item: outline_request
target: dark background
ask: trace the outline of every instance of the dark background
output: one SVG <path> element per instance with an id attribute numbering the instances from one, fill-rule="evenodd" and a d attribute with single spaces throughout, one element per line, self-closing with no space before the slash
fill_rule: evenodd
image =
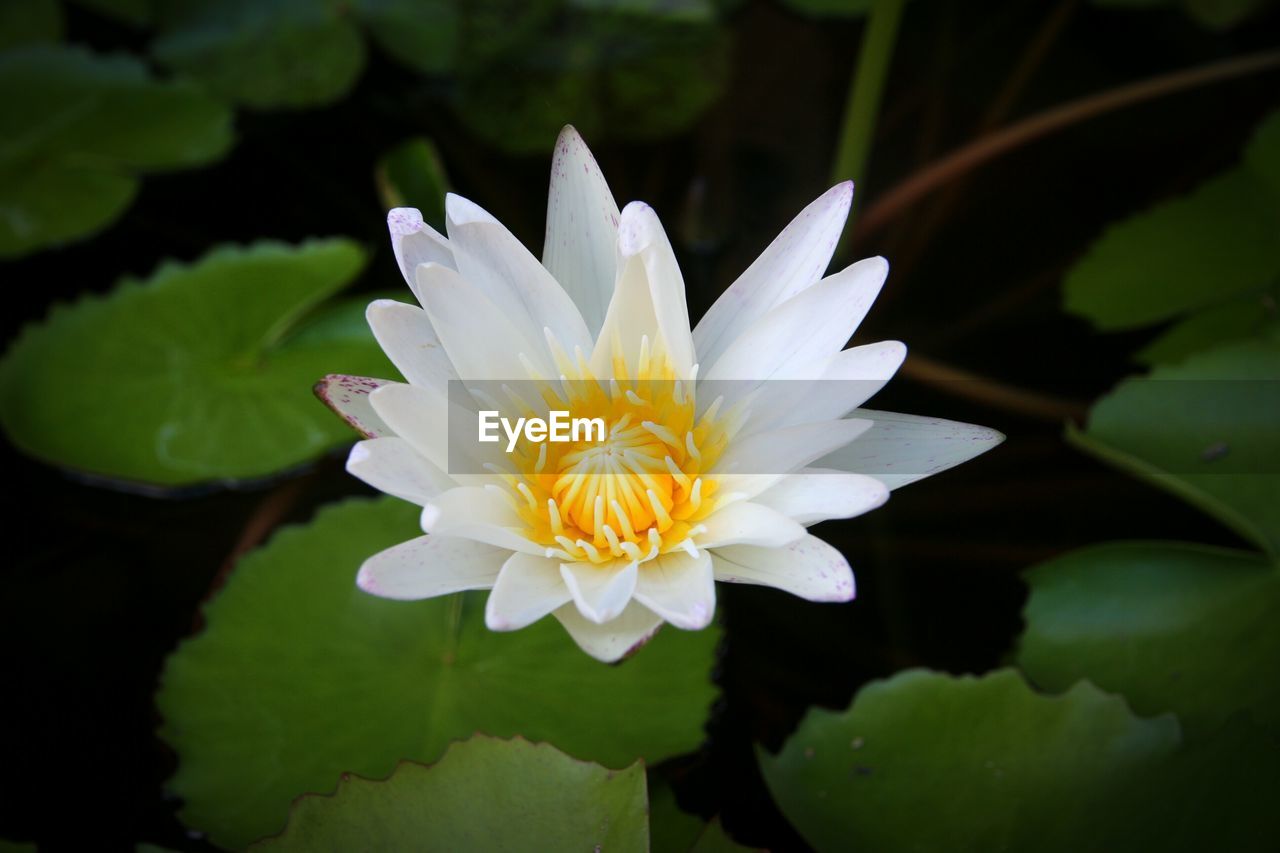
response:
<path id="1" fill-rule="evenodd" d="M 888 506 L 858 520 L 825 524 L 817 533 L 846 552 L 858 578 L 859 599 L 848 606 L 816 606 L 763 587 L 720 588 L 726 637 L 715 675 L 723 689 L 700 753 L 659 766 L 687 810 L 716 815 L 742 843 L 785 849 L 804 847 L 772 804 L 756 769 L 753 742 L 776 748 L 811 704 L 843 708 L 861 683 L 909 665 L 978 673 L 1004 661 L 1020 628 L 1023 569 L 1065 550 L 1113 538 L 1181 538 L 1236 545 L 1234 536 L 1185 505 L 1077 453 L 1063 443 L 1061 419 L 1028 416 L 971 402 L 963 387 L 935 388 L 905 375 L 876 397 L 874 407 L 970 421 L 1004 430 L 1009 441 L 978 461 L 895 493 Z M 6 789 L 0 837 L 38 840 L 45 849 L 129 848 L 137 841 L 201 850 L 177 822 L 162 786 L 175 761 L 156 737 L 152 694 L 163 657 L 198 624 L 198 607 L 232 554 L 260 541 L 275 523 L 305 521 L 323 502 L 369 490 L 343 472 L 340 454 L 283 478 L 242 490 L 159 499 L 111 492 L 19 456 L 6 446 L 3 510 L 9 550 L 0 597 L 5 717 L 0 733 Z M 1188 189 L 1232 164 L 1280 84 L 1274 72 L 1199 88 L 1092 119 L 1009 153 L 931 195 L 874 235 L 854 236 L 854 257 L 883 253 L 893 267 L 885 290 L 858 340 L 902 339 L 914 353 L 1055 398 L 1080 410 L 1136 367 L 1127 358 L 1151 333 L 1101 335 L 1061 311 L 1061 275 L 1110 222 Z M 370 174 L 377 157 L 408 136 L 427 135 L 437 143 L 456 190 L 480 202 L 536 251 L 540 248 L 552 138 L 542 155 L 515 158 L 488 147 L 461 127 L 444 90 L 373 52 L 355 92 L 334 106 L 305 112 L 237 113 L 237 145 L 212 168 L 149 178 L 128 214 L 95 239 L 6 264 L 5 340 L 57 301 L 109 288 L 122 273 L 146 275 L 164 258 L 194 259 L 215 242 L 348 234 L 375 252 L 358 290 L 400 287 Z M 861 29 L 859 21 L 807 19 L 771 2 L 746 2 L 726 17 L 733 38 L 731 79 L 723 96 L 688 131 L 656 143 L 589 142 L 620 202 L 643 197 L 662 214 L 684 267 L 695 319 L 805 203 L 825 190 Z M 859 211 L 916 169 L 989 129 L 1066 101 L 1155 75 L 1273 46 L 1280 19 L 1275 10 L 1227 34 L 1206 32 L 1176 10 L 1118 13 L 1085 3 L 917 1 L 906 10 L 866 179 L 856 188 Z M 138 33 L 77 7 L 68 7 L 68 39 L 102 49 L 144 49 Z"/>

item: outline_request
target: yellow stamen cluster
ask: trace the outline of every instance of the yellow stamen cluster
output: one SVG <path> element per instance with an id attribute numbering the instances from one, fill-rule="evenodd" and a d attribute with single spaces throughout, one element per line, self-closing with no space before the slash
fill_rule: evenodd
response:
<path id="1" fill-rule="evenodd" d="M 677 378 L 667 359 L 654 353 L 645 337 L 633 372 L 615 353 L 610 380 L 597 380 L 579 351 L 574 362 L 558 352 L 559 382 L 537 381 L 543 404 L 550 410 L 568 411 L 573 418 L 600 418 L 606 424 L 605 440 L 559 443 L 519 441 L 512 455 L 516 471 L 505 476 L 528 538 L 546 546 L 549 554 L 567 561 L 602 563 L 620 559 L 642 562 L 678 548 L 697 554 L 692 538 L 702 531 L 699 522 L 715 510 L 718 482 L 706 474 L 728 443 L 734 419 L 719 416 L 719 400 L 698 416 L 694 378 Z"/>

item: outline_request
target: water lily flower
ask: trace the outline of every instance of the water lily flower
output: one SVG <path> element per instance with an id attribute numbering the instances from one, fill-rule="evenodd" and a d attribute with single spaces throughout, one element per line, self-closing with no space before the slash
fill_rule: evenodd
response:
<path id="1" fill-rule="evenodd" d="M 805 529 L 822 520 L 857 516 L 884 504 L 891 490 L 957 464 L 995 446 L 1004 437 L 985 427 L 859 408 L 900 367 L 906 348 L 896 341 L 844 348 L 888 276 L 886 260 L 871 257 L 824 277 L 851 203 L 852 184 L 834 186 L 803 210 L 691 330 L 681 270 L 655 211 L 639 201 L 618 207 L 593 157 L 576 131 L 566 127 L 556 144 L 541 263 L 489 213 L 455 194 L 446 198 L 447 238 L 424 223 L 417 209 L 394 209 L 387 218 L 396 260 L 421 307 L 390 300 L 373 301 L 366 315 L 376 338 L 407 383 L 346 376 L 327 376 L 318 387 L 319 396 L 368 437 L 351 450 L 347 469 L 376 489 L 422 506 L 422 535 L 373 556 L 360 568 L 356 582 L 368 593 L 394 599 L 417 599 L 488 588 L 487 627 L 510 632 L 553 614 L 586 653 L 614 662 L 644 644 L 664 622 L 685 630 L 702 629 L 714 618 L 717 581 L 767 585 L 816 602 L 848 602 L 855 594 L 853 573 L 840 552 Z M 515 470 L 449 464 L 450 385 L 472 381 L 539 382 L 576 415 L 600 417 L 607 431 L 602 442 L 535 446 L 523 437 Z M 734 401 L 705 390 L 719 381 L 746 388 Z M 799 396 L 793 379 L 821 380 L 822 392 Z"/>

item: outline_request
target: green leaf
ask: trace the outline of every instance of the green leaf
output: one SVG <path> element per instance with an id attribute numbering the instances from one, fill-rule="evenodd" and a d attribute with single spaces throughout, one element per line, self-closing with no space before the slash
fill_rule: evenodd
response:
<path id="1" fill-rule="evenodd" d="M 169 660 L 157 702 L 166 723 L 162 733 L 181 759 L 171 789 L 184 800 L 183 822 L 210 833 L 217 844 L 233 848 L 281 828 L 291 799 L 304 792 L 329 791 L 344 770 L 369 777 L 385 777 L 399 760 L 435 761 L 449 741 L 479 732 L 547 741 L 576 757 L 617 767 L 641 758 L 650 763 L 696 748 L 714 691 L 708 675 L 717 632 L 664 631 L 633 658 L 617 666 L 604 666 L 580 651 L 559 625 L 549 618 L 515 633 L 493 633 L 484 626 L 484 594 L 469 594 L 412 602 L 383 600 L 358 591 L 353 579 L 363 558 L 417 534 L 417 507 L 390 499 L 350 502 L 323 510 L 309 526 L 282 530 L 267 546 L 245 558 L 205 612 L 206 630 L 184 644 Z"/>
<path id="2" fill-rule="evenodd" d="M 648 786 L 650 846 L 654 851 L 689 851 L 696 842 L 706 825 L 700 817 L 681 810 L 670 785 L 654 774 L 650 774 Z"/>
<path id="3" fill-rule="evenodd" d="M 58 42 L 63 32 L 63 19 L 61 7 L 57 0 L 0 0 L 0 50 L 7 50 L 23 45 Z"/>
<path id="4" fill-rule="evenodd" d="M 743 846 L 734 841 L 725 831 L 718 817 L 712 819 L 704 828 L 691 848 L 689 853 L 740 853 L 757 849 Z"/>
<path id="5" fill-rule="evenodd" d="M 1149 365 L 1172 364 L 1198 352 L 1243 339 L 1271 337 L 1280 327 L 1280 317 L 1277 313 L 1277 295 L 1275 287 L 1259 293 L 1250 293 L 1190 315 L 1176 323 L 1134 356 L 1139 362 Z"/>
<path id="6" fill-rule="evenodd" d="M 846 712 L 811 711 L 777 756 L 760 753 L 765 779 L 778 805 L 804 837 L 819 851 L 869 850 L 884 851 L 937 850 L 964 851 L 1105 849 L 1109 830 L 1126 816 L 1109 814 L 1104 808 L 1109 791 L 1119 791 L 1179 746 L 1178 725 L 1172 716 L 1139 720 L 1118 697 L 1105 695 L 1086 682 L 1055 698 L 1035 694 L 1014 670 L 1002 670 L 980 678 L 949 676 L 915 669 L 864 687 Z"/>
<path id="7" fill-rule="evenodd" d="M 1033 682 L 1055 692 L 1086 678 L 1106 690 L 1122 693 L 1139 714 L 1174 711 L 1190 733 L 1215 729 L 1241 710 L 1250 713 L 1257 722 L 1280 730 L 1280 680 L 1267 676 L 1280 670 L 1280 572 L 1256 554 L 1178 543 L 1123 542 L 1079 550 L 1037 566 L 1028 573 L 1031 592 L 1024 614 L 1026 626 L 1017 660 Z"/>
<path id="8" fill-rule="evenodd" d="M 1259 292 L 1280 280 L 1280 252 L 1276 251 L 1276 234 L 1280 232 L 1280 164 L 1274 151 L 1280 131 L 1280 112 L 1270 116 L 1256 132 L 1239 167 L 1205 183 L 1186 197 L 1167 202 L 1111 227 L 1066 276 L 1064 287 L 1066 309 L 1092 321 L 1100 329 L 1119 329 L 1144 326 L 1222 302 L 1238 294 Z"/>
<path id="9" fill-rule="evenodd" d="M 218 94 L 252 108 L 302 108 L 325 104 L 341 98 L 352 88 L 364 65 L 364 42 L 354 22 L 341 2 L 306 0 L 173 0 L 157 8 L 159 36 L 152 46 L 155 57 L 167 66 L 197 78 Z"/>
<path id="10" fill-rule="evenodd" d="M 1197 354 L 1176 365 L 1157 368 L 1146 378 L 1128 379 L 1094 405 L 1084 433 L 1070 427 L 1067 437 L 1081 449 L 1132 473 L 1196 505 L 1273 554 L 1280 554 L 1280 443 L 1275 436 L 1280 419 L 1280 340 L 1270 339 L 1238 343 Z"/>
<path id="11" fill-rule="evenodd" d="M 439 153 L 429 139 L 410 139 L 392 149 L 378 163 L 375 174 L 375 180 L 383 206 L 387 208 L 414 207 L 421 211 L 426 222 L 442 232 L 445 228 L 445 197 L 449 184 Z"/>
<path id="12" fill-rule="evenodd" d="M 26 327 L 0 364 L 0 421 L 16 446 L 49 462 L 113 480 L 168 486 L 264 476 L 301 464 L 355 436 L 311 395 L 312 384 L 327 372 L 395 375 L 366 328 L 357 334 L 355 306 L 345 305 L 301 322 L 310 310 L 350 282 L 364 263 L 362 251 L 348 240 L 326 240 L 294 247 L 271 243 L 217 249 L 191 265 L 168 263 L 144 282 L 124 280 L 109 296 L 88 295 L 72 305 L 55 307 L 46 321 Z"/>
<path id="13" fill-rule="evenodd" d="M 424 74 L 438 75 L 451 71 L 456 63 L 457 46 L 460 38 L 459 4 L 454 0 L 354 0 L 354 8 L 372 37 L 386 53 L 401 63 Z"/>
<path id="14" fill-rule="evenodd" d="M 77 47 L 35 46 L 0 53 L 0 256 L 15 256 L 87 236 L 109 224 L 127 207 L 137 190 L 137 173 L 195 166 L 208 163 L 222 156 L 231 145 L 231 112 L 187 82 L 155 82 L 137 60 L 122 56 L 97 56 Z"/>
<path id="15" fill-rule="evenodd" d="M 686 129 L 719 96 L 729 69 L 728 35 L 716 23 L 709 6 L 703 13 L 658 14 L 637 9 L 645 3 L 562 9 L 563 2 L 531 3 L 513 23 L 510 15 L 470 14 L 469 25 L 474 40 L 468 42 L 459 69 L 458 114 L 471 130 L 490 144 L 513 153 L 544 153 L 563 125 L 572 123 L 591 140 L 660 138 Z"/>
<path id="16" fill-rule="evenodd" d="M 284 834 L 252 846 L 254 851 L 395 850 L 487 851 L 492 850 L 576 850 L 647 851 L 648 841 L 644 768 L 638 763 L 618 772 L 572 758 L 547 745 L 477 736 L 464 742 L 451 744 L 438 762 L 430 766 L 408 762 L 399 764 L 389 778 L 379 781 L 345 776 L 332 796 L 307 795 L 297 801 Z"/>

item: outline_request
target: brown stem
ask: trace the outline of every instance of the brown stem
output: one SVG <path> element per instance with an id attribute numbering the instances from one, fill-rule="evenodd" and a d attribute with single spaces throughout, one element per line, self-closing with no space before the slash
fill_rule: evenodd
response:
<path id="1" fill-rule="evenodd" d="M 1160 76 L 1083 98 L 1043 112 L 979 138 L 915 173 L 890 190 L 865 212 L 857 224 L 859 238 L 864 238 L 885 225 L 923 197 L 992 159 L 1050 133 L 1127 106 L 1208 84 L 1269 70 L 1280 66 L 1280 51 L 1267 51 Z"/>
<path id="2" fill-rule="evenodd" d="M 994 408 L 1025 416 L 1057 423 L 1067 419 L 1081 420 L 1088 409 L 1086 403 L 1068 400 L 1006 384 L 920 355 L 912 354 L 905 361 L 900 371 L 901 375 L 942 391 Z"/>

